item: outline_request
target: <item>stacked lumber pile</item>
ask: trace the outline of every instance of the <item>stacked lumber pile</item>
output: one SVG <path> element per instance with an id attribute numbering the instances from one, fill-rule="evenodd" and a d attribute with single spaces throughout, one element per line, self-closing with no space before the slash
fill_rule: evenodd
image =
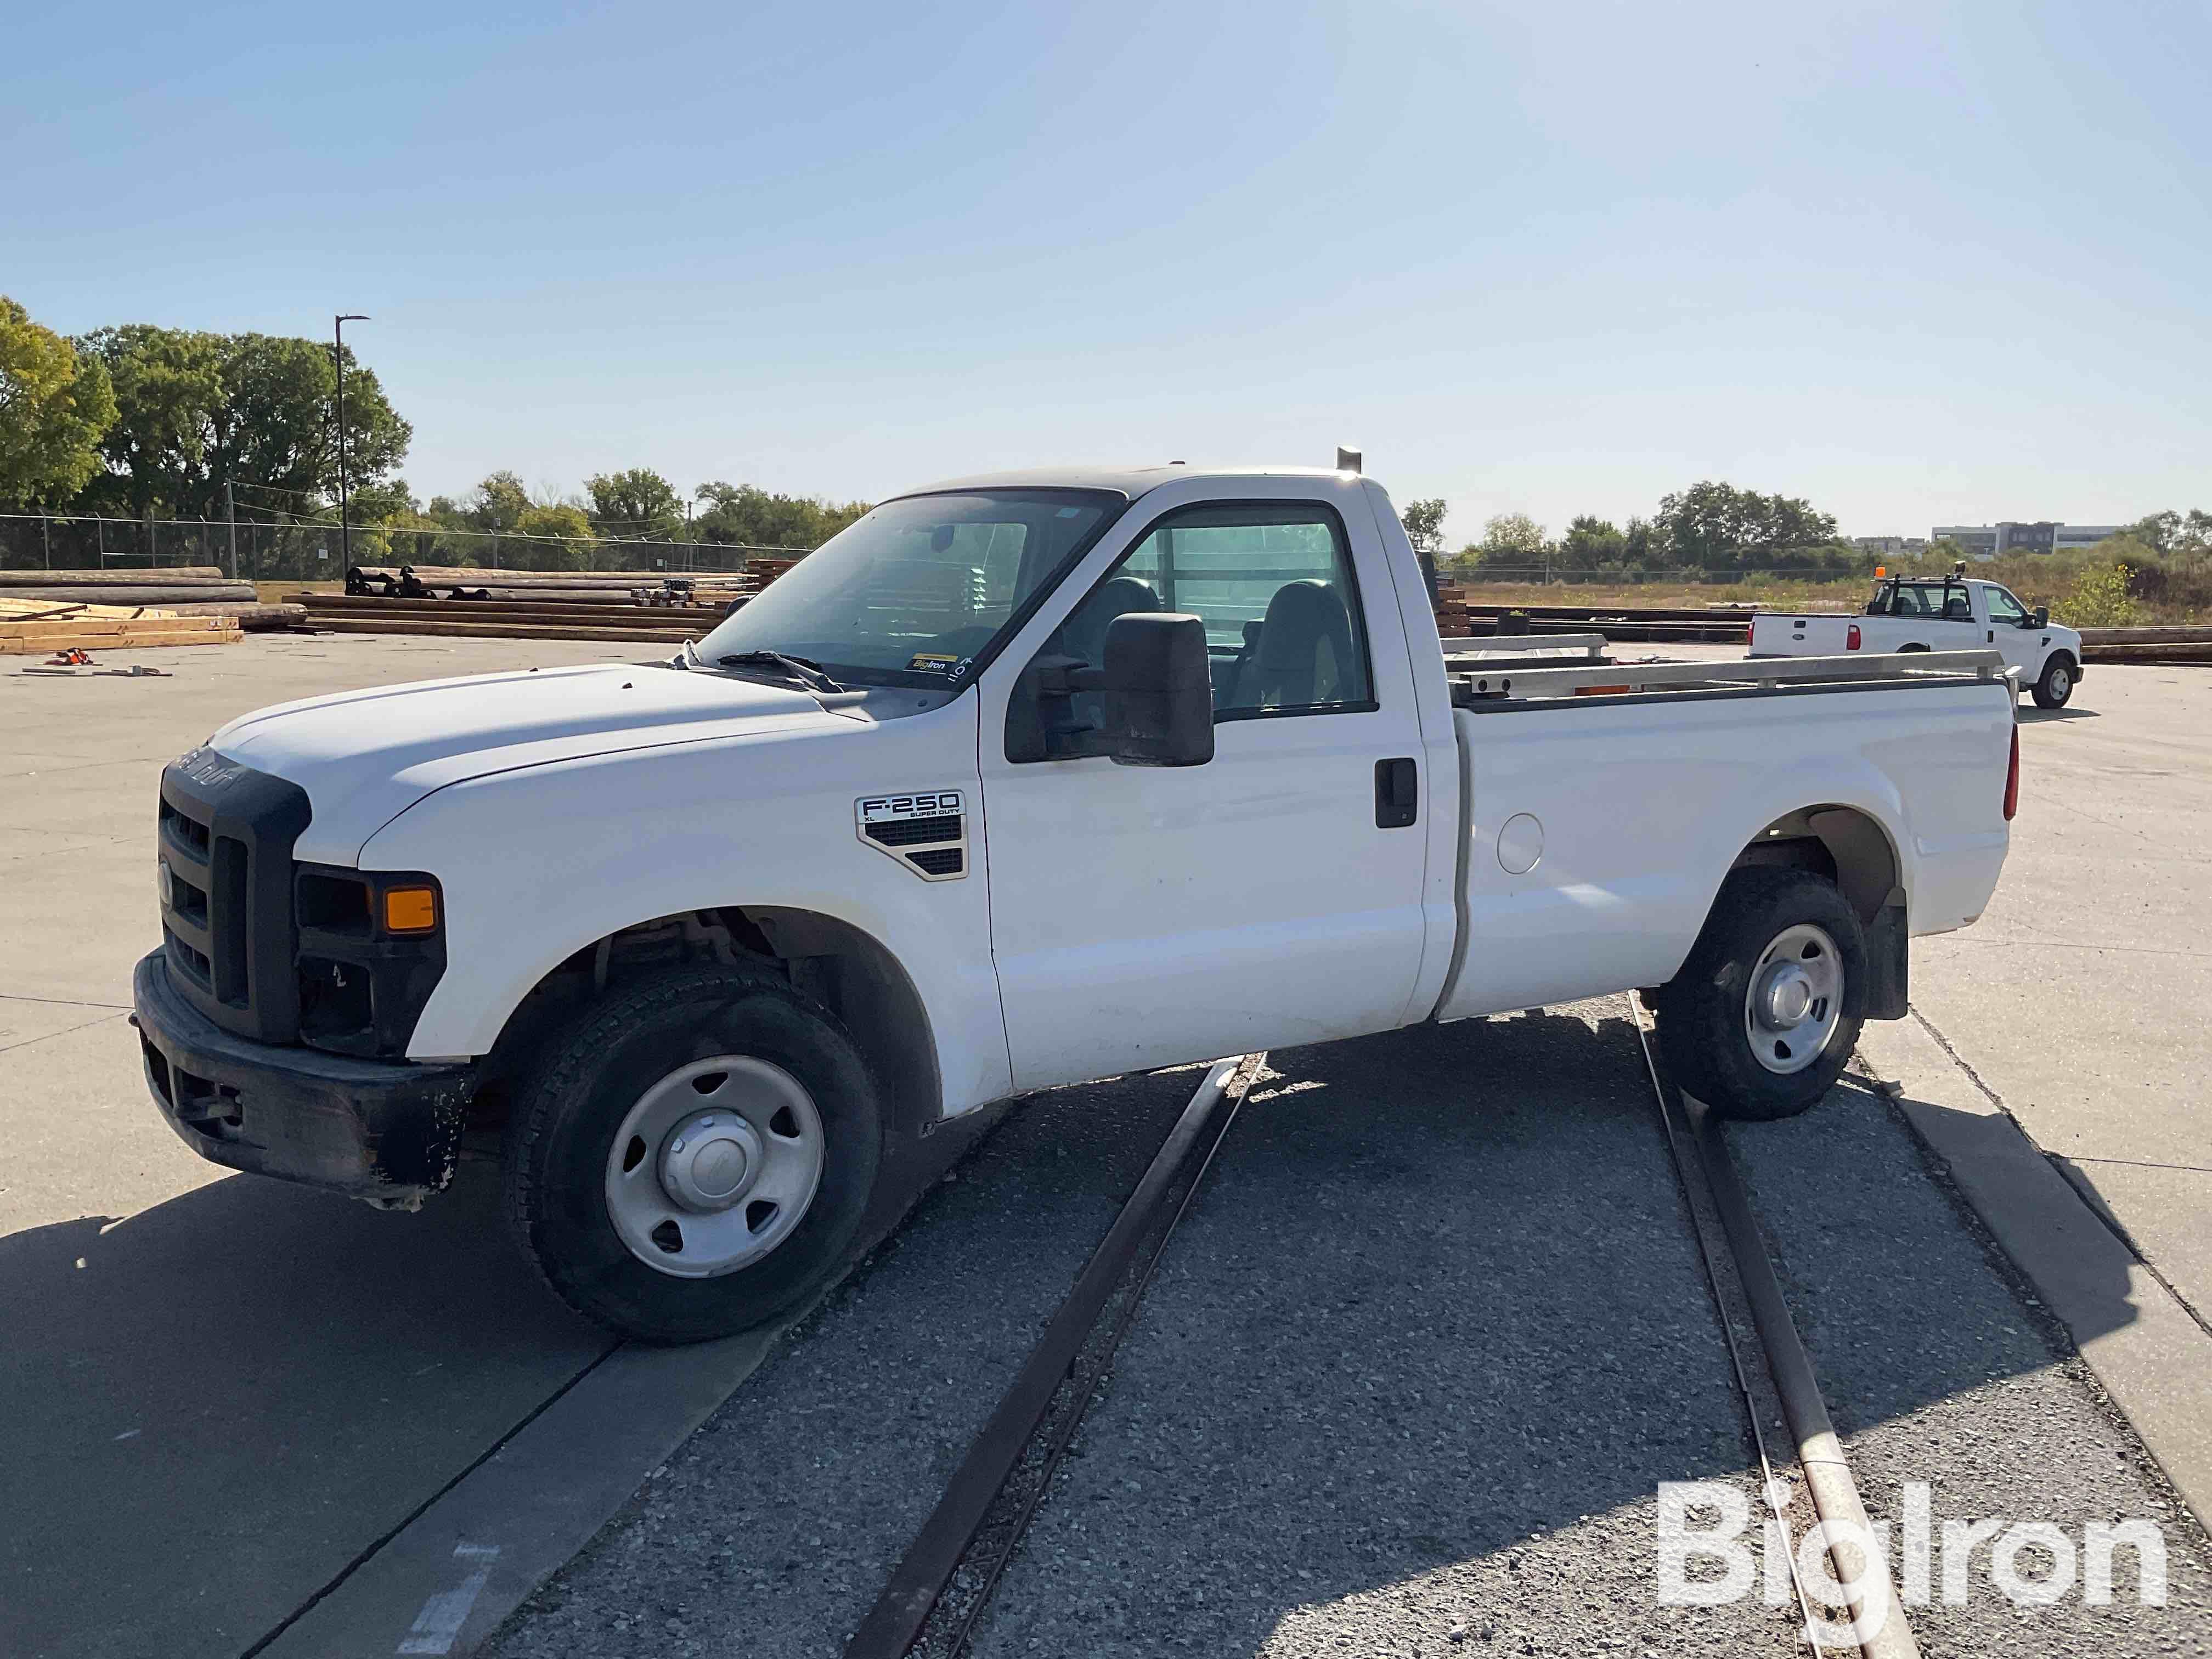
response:
<path id="1" fill-rule="evenodd" d="M 155 608 L 24 599 L 0 590 L 0 654 L 48 654 L 72 649 L 132 650 L 157 647 L 235 643 L 243 637 L 238 618 L 226 616 L 183 616 Z"/>
<path id="2" fill-rule="evenodd" d="M 1468 636 L 1471 630 L 1467 594 L 1464 586 L 1439 582 L 1435 592 L 1435 610 L 1439 635 L 1447 638 Z"/>
<path id="3" fill-rule="evenodd" d="M 2140 627 L 2081 629 L 2084 663 L 2143 663 L 2212 665 L 2212 626 L 2152 625 Z"/>

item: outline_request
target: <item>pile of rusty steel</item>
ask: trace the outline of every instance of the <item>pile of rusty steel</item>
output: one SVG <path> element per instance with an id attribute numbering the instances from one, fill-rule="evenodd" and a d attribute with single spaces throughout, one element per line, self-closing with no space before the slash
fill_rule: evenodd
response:
<path id="1" fill-rule="evenodd" d="M 1437 589 L 1436 611 L 1440 633 L 1449 638 L 1496 634 L 1528 635 L 1601 632 L 1612 641 L 1727 643 L 1743 640 L 1750 613 L 1749 607 L 1630 608 L 1606 605 L 1526 605 L 1470 600 L 1464 586 L 1445 583 Z"/>
<path id="2" fill-rule="evenodd" d="M 2136 627 L 2082 628 L 2083 657 L 2087 663 L 2118 663 L 2212 665 L 2212 626 L 2179 625 L 2143 625 Z"/>
<path id="3" fill-rule="evenodd" d="M 296 606 L 260 604 L 252 582 L 228 579 L 214 565 L 138 568 L 0 570 L 0 598 L 11 617 L 19 620 L 36 611 L 73 606 L 80 621 L 148 621 L 191 617 L 225 619 L 231 631 L 280 629 L 300 625 L 306 613 Z"/>
<path id="4" fill-rule="evenodd" d="M 701 636 L 797 562 L 757 558 L 739 572 L 518 571 L 461 567 L 356 567 L 348 570 L 343 594 L 297 594 L 310 626 L 323 631 L 465 637 L 564 639 L 620 642 L 675 642 Z"/>

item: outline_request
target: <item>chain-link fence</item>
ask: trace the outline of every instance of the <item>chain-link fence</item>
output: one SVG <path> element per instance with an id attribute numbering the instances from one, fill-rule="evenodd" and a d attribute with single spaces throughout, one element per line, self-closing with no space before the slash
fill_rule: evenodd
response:
<path id="1" fill-rule="evenodd" d="M 210 566 L 245 580 L 339 580 L 345 568 L 338 526 L 332 523 L 110 519 L 76 515 L 0 514 L 0 570 L 114 569 Z M 447 529 L 405 530 L 355 525 L 349 532 L 352 562 L 369 566 L 448 566 L 534 571 L 646 570 L 678 574 L 740 570 L 755 556 L 793 558 L 809 549 L 720 544 L 543 538 Z"/>

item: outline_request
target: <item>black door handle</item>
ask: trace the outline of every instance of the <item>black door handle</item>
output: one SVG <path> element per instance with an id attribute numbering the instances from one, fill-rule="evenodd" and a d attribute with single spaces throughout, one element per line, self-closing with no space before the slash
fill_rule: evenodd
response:
<path id="1" fill-rule="evenodd" d="M 1409 757 L 1379 760 L 1375 766 L 1376 823 L 1380 829 L 1407 828 L 1417 823 L 1419 808 L 1419 776 L 1416 761 Z"/>

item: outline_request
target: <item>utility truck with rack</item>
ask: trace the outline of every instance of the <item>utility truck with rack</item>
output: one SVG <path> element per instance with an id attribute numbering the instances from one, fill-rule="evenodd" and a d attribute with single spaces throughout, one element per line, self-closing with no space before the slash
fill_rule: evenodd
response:
<path id="1" fill-rule="evenodd" d="M 653 1340 L 696 1340 L 757 1325 L 801 1303 L 846 1268 L 872 1207 L 940 1125 L 1023 1093 L 1116 1074 L 1641 988 L 1684 1085 L 1724 1115 L 1768 1119 L 1805 1110 L 1829 1090 L 1865 1020 L 1905 1015 L 1909 939 L 1975 921 L 1999 879 L 2017 782 L 2013 685 L 1993 649 L 1640 666 L 1439 641 L 1420 565 L 1383 490 L 1353 471 L 1166 467 L 971 477 L 888 500 L 668 660 L 494 674 L 325 696 L 246 714 L 166 769 L 159 793 L 161 944 L 136 969 L 136 1022 L 160 1115 L 216 1162 L 410 1210 L 448 1184 L 465 1133 L 500 1129 L 512 1229 L 556 1292 L 612 1329 Z"/>
<path id="2" fill-rule="evenodd" d="M 2051 623 L 2046 607 L 2027 608 L 1999 582 L 1966 578 L 1962 563 L 1946 576 L 1881 578 L 1861 616 L 1779 611 L 1753 617 L 1747 635 L 1749 657 L 1827 656 L 1862 652 L 1915 653 L 1986 648 L 1996 650 L 2039 707 L 2052 710 L 2066 705 L 2081 678 L 2081 637 L 2076 630 Z"/>

